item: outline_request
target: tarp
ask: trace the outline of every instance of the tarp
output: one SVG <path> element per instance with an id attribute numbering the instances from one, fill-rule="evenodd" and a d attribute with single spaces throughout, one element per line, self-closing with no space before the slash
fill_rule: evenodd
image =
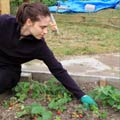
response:
<path id="1" fill-rule="evenodd" d="M 120 3 L 120 0 L 85 0 L 87 1 L 83 0 L 68 0 L 64 2 L 62 1 L 58 1 L 59 5 L 60 6 L 50 6 L 49 9 L 51 12 L 67 13 L 72 13 L 87 12 L 95 12 L 103 9 L 110 8 L 115 8 L 118 3 Z"/>

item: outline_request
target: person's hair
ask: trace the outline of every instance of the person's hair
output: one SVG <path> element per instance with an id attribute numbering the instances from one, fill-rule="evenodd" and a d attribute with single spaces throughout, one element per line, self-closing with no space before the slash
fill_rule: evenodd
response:
<path id="1" fill-rule="evenodd" d="M 31 19 L 32 23 L 33 22 L 40 20 L 40 16 L 43 17 L 41 16 L 45 17 L 50 16 L 50 12 L 47 6 L 39 2 L 40 3 L 36 2 L 38 3 L 24 3 L 19 7 L 16 15 L 16 19 L 18 23 L 19 23 L 22 27 L 28 18 Z"/>

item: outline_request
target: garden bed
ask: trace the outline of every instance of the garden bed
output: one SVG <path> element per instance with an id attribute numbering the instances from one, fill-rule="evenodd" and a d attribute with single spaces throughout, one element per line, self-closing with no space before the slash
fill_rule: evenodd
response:
<path id="1" fill-rule="evenodd" d="M 48 81 L 43 83 L 38 83 L 37 81 L 25 82 L 20 82 L 16 88 L 14 89 L 15 93 L 8 99 L 7 99 L 1 103 L 0 108 L 0 120 L 7 120 L 5 119 L 12 120 L 62 120 L 104 120 L 102 119 L 109 120 L 120 120 L 120 112 L 119 114 L 120 106 L 120 91 L 115 88 L 111 86 L 102 87 L 96 88 L 92 83 L 80 85 L 82 89 L 93 97 L 97 97 L 96 99 L 99 108 L 92 106 L 89 111 L 85 109 L 84 105 L 81 104 L 79 100 L 78 100 L 70 93 L 59 83 L 54 79 L 52 79 Z M 92 90 L 91 94 L 87 92 Z M 103 98 L 100 101 L 99 97 Z M 114 95 L 112 94 L 114 91 Z"/>

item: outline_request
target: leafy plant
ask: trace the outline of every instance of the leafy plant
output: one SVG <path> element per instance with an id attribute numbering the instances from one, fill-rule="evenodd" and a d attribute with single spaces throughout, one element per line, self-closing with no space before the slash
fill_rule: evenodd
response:
<path id="1" fill-rule="evenodd" d="M 106 87 L 101 87 L 95 88 L 92 92 L 91 90 L 91 94 L 90 92 L 91 96 L 93 96 L 95 100 L 97 100 L 101 102 L 104 106 L 108 105 L 116 109 L 116 110 L 120 110 L 120 90 L 119 90 L 116 88 L 112 86 L 104 86 Z"/>
<path id="2" fill-rule="evenodd" d="M 95 105 L 91 105 L 90 108 L 91 113 L 92 112 L 94 118 L 94 116 L 97 117 L 95 118 L 106 119 L 107 115 L 107 112 L 105 111 L 100 111 L 100 109 L 96 106 Z M 87 108 L 83 105 L 81 104 L 75 108 L 75 111 L 76 115 L 81 116 L 79 117 L 83 116 L 84 118 L 85 115 L 89 116 L 87 115 L 88 109 L 85 109 Z"/>
<path id="3" fill-rule="evenodd" d="M 60 120 L 62 119 L 58 116 L 56 116 L 55 120 Z"/>
<path id="4" fill-rule="evenodd" d="M 15 14 L 14 15 L 16 14 L 16 10 L 18 9 L 18 5 L 19 6 L 22 4 L 23 0 L 10 0 L 10 8 L 11 14 Z"/>
<path id="5" fill-rule="evenodd" d="M 46 110 L 45 107 L 42 106 L 36 103 L 34 103 L 31 105 L 25 106 L 22 110 L 21 112 L 17 112 L 17 117 L 21 117 L 25 115 L 31 115 L 32 118 L 33 116 L 33 118 L 37 116 L 37 120 L 51 120 L 52 119 L 52 115 L 51 111 Z"/>
<path id="6" fill-rule="evenodd" d="M 46 82 L 42 83 L 39 83 L 41 82 L 31 80 L 31 82 L 19 82 L 17 86 L 14 89 L 16 93 L 16 95 L 15 95 L 18 99 L 18 100 L 22 102 L 23 101 L 28 97 L 35 98 L 43 98 L 47 96 L 51 97 L 52 98 L 56 98 L 56 97 L 58 98 L 60 96 L 64 96 L 64 92 L 65 93 L 69 96 L 71 96 L 70 92 L 60 83 L 54 78 L 51 79 Z"/>
<path id="7" fill-rule="evenodd" d="M 70 92 L 60 83 L 54 78 L 53 78 L 48 81 L 46 81 L 43 83 L 39 83 L 38 81 L 34 81 L 32 80 L 29 82 L 19 82 L 17 86 L 13 89 L 15 92 L 15 96 L 10 98 L 9 100 L 4 102 L 4 106 L 7 108 L 13 107 L 11 109 L 13 108 L 16 109 L 17 113 L 16 114 L 17 117 L 21 117 L 27 115 L 28 115 L 34 118 L 32 119 L 43 120 L 50 120 L 52 115 L 52 113 L 51 112 L 46 110 L 45 108 L 40 105 L 36 103 L 31 104 L 33 105 L 29 105 L 25 106 L 24 103 L 24 101 L 28 98 L 36 99 L 37 97 L 40 101 L 42 96 L 45 99 L 43 100 L 48 100 L 48 106 L 50 109 L 54 109 L 57 110 L 57 114 L 60 115 L 62 110 L 63 111 L 67 108 L 63 105 L 66 103 L 72 100 Z M 59 120 L 60 118 L 61 117 L 56 117 L 56 120 Z M 18 110 L 14 107 L 17 105 L 18 106 Z"/>
<path id="8" fill-rule="evenodd" d="M 57 0 L 42 0 L 42 3 L 47 4 L 45 5 L 51 6 L 56 4 Z"/>
<path id="9" fill-rule="evenodd" d="M 66 103 L 71 101 L 72 100 L 70 96 L 68 94 L 64 93 L 64 96 L 59 98 L 56 98 L 52 99 L 52 100 L 48 105 L 49 108 L 52 109 L 64 111 L 66 108 L 64 105 Z"/>
<path id="10" fill-rule="evenodd" d="M 66 103 L 72 100 L 72 98 L 70 92 L 60 83 L 54 78 L 53 78 L 49 80 L 44 82 L 45 83 L 40 83 L 37 81 L 32 81 L 31 79 L 31 82 L 22 82 L 18 83 L 18 84 L 14 89 L 16 93 L 15 95 L 17 98 L 19 102 L 25 102 L 23 101 L 29 97 L 34 98 L 32 99 L 38 98 L 40 101 L 40 97 L 46 98 L 47 101 L 48 99 L 48 106 L 50 109 L 61 110 L 59 111 L 63 111 L 67 108 L 63 105 Z M 27 106 L 26 109 L 21 112 L 20 111 L 20 115 L 23 115 L 29 113 L 27 108 L 28 108 Z"/>
<path id="11" fill-rule="evenodd" d="M 40 83 L 37 81 L 32 81 L 31 79 L 31 82 L 19 82 L 18 85 L 12 90 L 15 90 L 16 94 L 15 95 L 18 99 L 18 101 L 22 102 L 26 99 L 28 98 L 26 97 L 37 98 L 41 99 L 40 98 L 42 99 L 46 94 L 47 89 L 48 89 L 46 85 L 42 83 Z"/>
<path id="12" fill-rule="evenodd" d="M 91 105 L 90 107 L 90 111 L 91 109 L 94 115 L 95 114 L 98 118 L 105 119 L 106 119 L 107 115 L 107 113 L 108 112 L 104 111 L 101 112 L 97 106 L 93 105 Z"/>
<path id="13" fill-rule="evenodd" d="M 41 100 L 40 97 L 43 97 L 44 100 L 47 101 L 48 107 L 50 109 L 56 110 L 56 114 L 59 115 L 66 109 L 65 105 L 66 103 L 71 101 L 72 99 L 72 97 L 69 91 L 65 89 L 65 87 L 54 78 L 53 78 L 49 80 L 44 82 L 45 83 L 39 83 L 38 81 L 34 81 L 32 80 L 29 82 L 19 82 L 17 86 L 13 89 L 16 93 L 15 96 L 10 98 L 9 101 L 5 101 L 4 106 L 7 108 L 16 109 L 17 113 L 17 117 L 21 117 L 27 115 L 28 115 L 34 119 L 35 120 L 50 120 L 52 116 L 52 114 L 51 112 L 46 110 L 45 108 L 40 105 L 36 103 L 34 103 L 31 105 L 24 106 L 24 101 L 28 98 L 37 99 L 37 97 L 39 101 Z M 91 95 L 94 99 L 98 101 L 98 103 L 101 102 L 105 107 L 105 105 L 109 105 L 116 109 L 116 110 L 120 110 L 120 91 L 114 87 L 112 86 L 107 86 L 105 87 L 99 87 L 92 90 Z M 80 104 L 80 105 L 75 108 L 75 112 L 73 112 L 72 117 L 77 118 L 84 118 L 85 114 L 88 118 L 90 117 L 88 113 L 89 111 L 84 107 L 85 106 Z M 106 111 L 102 111 L 97 107 L 92 105 L 90 106 L 90 110 L 93 114 L 93 118 L 94 117 L 102 119 L 106 119 L 107 115 L 107 113 Z M 57 120 L 58 120 L 62 119 L 59 117 L 54 118 Z"/>
<path id="14" fill-rule="evenodd" d="M 12 97 L 8 100 L 4 101 L 3 105 L 5 108 L 9 108 L 14 106 L 14 105 L 18 103 L 18 102 L 16 97 Z"/>
<path id="15" fill-rule="evenodd" d="M 19 82 L 18 84 L 14 89 L 16 93 L 16 95 L 15 96 L 19 99 L 17 100 L 22 102 L 28 97 L 28 93 L 30 89 L 30 82 Z"/>
<path id="16" fill-rule="evenodd" d="M 30 89 L 29 93 L 32 98 L 40 98 L 41 96 L 41 98 L 45 96 L 47 94 L 48 86 L 46 84 L 38 82 L 39 81 L 31 81 L 30 88 Z"/>
<path id="17" fill-rule="evenodd" d="M 71 95 L 71 93 L 59 82 L 54 78 L 52 78 L 45 83 L 47 87 L 47 89 L 46 93 L 52 95 L 54 97 L 58 96 L 59 95 L 63 95 L 65 93 Z"/>

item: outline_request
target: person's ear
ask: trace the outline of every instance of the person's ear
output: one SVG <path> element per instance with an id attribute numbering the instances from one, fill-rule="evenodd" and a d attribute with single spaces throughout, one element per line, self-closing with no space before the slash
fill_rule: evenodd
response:
<path id="1" fill-rule="evenodd" d="M 26 21 L 26 25 L 29 26 L 33 25 L 33 23 L 29 17 Z"/>

